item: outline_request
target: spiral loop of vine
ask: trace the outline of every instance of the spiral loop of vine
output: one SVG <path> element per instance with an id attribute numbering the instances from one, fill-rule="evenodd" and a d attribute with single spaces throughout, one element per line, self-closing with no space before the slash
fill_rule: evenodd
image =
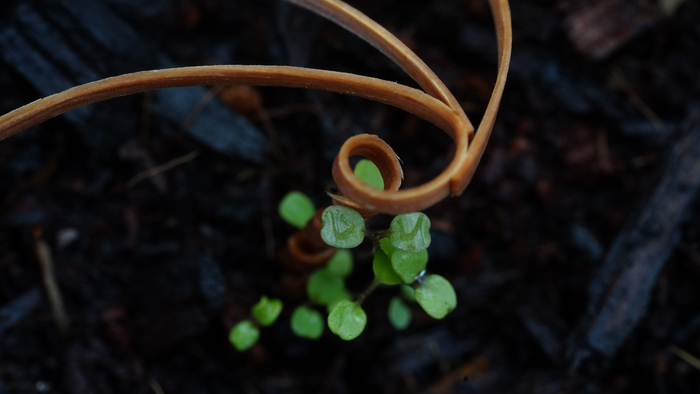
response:
<path id="1" fill-rule="evenodd" d="M 284 66 L 219 66 L 187 67 L 132 73 L 84 84 L 33 102 L 0 117 L 0 140 L 63 113 L 99 101 L 149 90 L 200 85 L 231 84 L 310 88 L 358 96 L 388 104 L 403 109 L 429 121 L 445 131 L 454 141 L 456 148 L 451 162 L 436 178 L 415 188 L 399 190 L 402 174 L 399 163 L 390 147 L 374 136 L 356 136 L 345 142 L 333 165 L 333 177 L 343 196 L 333 196 L 338 203 L 352 206 L 370 216 L 375 213 L 398 214 L 422 210 L 451 195 L 459 195 L 468 184 L 482 155 L 491 132 L 503 92 L 509 65 L 512 42 L 510 12 L 507 0 L 489 0 L 492 9 L 498 40 L 498 74 L 490 101 L 476 133 L 471 123 L 455 98 L 425 63 L 398 39 L 371 19 L 340 0 L 287 0 L 337 23 L 373 45 L 401 67 L 419 84 L 423 91 L 388 81 L 346 73 Z M 361 155 L 373 161 L 379 168 L 386 185 L 384 190 L 374 189 L 360 181 L 351 170 L 348 158 L 353 155 Z"/>

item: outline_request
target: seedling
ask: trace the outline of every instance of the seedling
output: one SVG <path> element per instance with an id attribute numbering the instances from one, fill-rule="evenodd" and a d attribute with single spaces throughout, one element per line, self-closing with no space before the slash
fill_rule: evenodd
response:
<path id="1" fill-rule="evenodd" d="M 489 0 L 493 13 L 498 39 L 498 74 L 492 95 L 476 133 L 472 125 L 456 99 L 423 61 L 404 44 L 380 25 L 340 0 L 287 0 L 333 21 L 371 44 L 400 66 L 424 91 L 387 81 L 353 74 L 285 66 L 221 66 L 189 67 L 133 73 L 88 83 L 36 101 L 0 117 L 0 140 L 75 108 L 116 97 L 156 89 L 199 85 L 232 84 L 312 88 L 358 96 L 395 106 L 428 120 L 446 132 L 454 140 L 455 148 L 450 163 L 435 179 L 411 189 L 399 190 L 404 175 L 397 156 L 387 144 L 376 136 L 360 135 L 348 139 L 341 147 L 332 169 L 333 178 L 340 192 L 332 195 L 335 205 L 323 211 L 323 221 L 308 200 L 295 194 L 282 201 L 280 208 L 282 216 L 301 231 L 290 237 L 289 248 L 298 259 L 310 264 L 322 264 L 337 252 L 333 248 L 353 248 L 369 235 L 375 246 L 374 264 L 376 280 L 353 302 L 344 285 L 344 276 L 350 272 L 342 255 L 331 265 L 312 274 L 308 286 L 309 299 L 330 308 L 328 323 L 334 333 L 347 340 L 357 337 L 365 326 L 366 316 L 361 307 L 362 301 L 380 284 L 410 283 L 415 288 L 415 300 L 433 317 L 442 318 L 456 306 L 456 295 L 448 281 L 437 275 L 425 275 L 426 258 L 424 252 L 430 242 L 429 221 L 425 215 L 417 213 L 451 195 L 460 195 L 468 184 L 483 153 L 492 129 L 504 88 L 509 64 L 512 41 L 508 0 Z M 292 328 L 300 337 L 317 338 L 320 334 L 316 310 L 301 306 L 293 312 Z M 260 333 L 255 321 L 245 320 L 232 329 L 230 338 L 236 349 L 245 350 L 258 340 Z M 282 304 L 262 298 L 262 305 L 254 307 L 253 315 L 260 325 L 271 324 L 276 319 Z M 368 232 L 364 227 L 364 219 L 378 213 L 397 215 L 387 232 Z M 404 327 L 407 315 L 398 303 L 392 302 L 391 321 L 396 327 Z M 350 156 L 361 155 L 375 164 L 376 170 L 365 163 L 353 171 L 349 165 Z M 321 236 L 331 247 L 324 245 Z"/>
<path id="2" fill-rule="evenodd" d="M 282 302 L 277 299 L 270 299 L 266 296 L 262 296 L 260 301 L 251 308 L 251 313 L 256 321 L 244 320 L 236 324 L 231 330 L 229 336 L 229 340 L 236 349 L 240 351 L 245 351 L 254 345 L 258 340 L 260 336 L 260 331 L 258 325 L 264 327 L 272 325 L 277 319 L 283 308 Z"/>
<path id="3" fill-rule="evenodd" d="M 307 284 L 307 294 L 310 301 L 329 309 L 327 323 L 331 331 L 344 340 L 351 340 L 360 335 L 364 329 L 367 318 L 361 304 L 378 285 L 403 285 L 401 291 L 409 301 L 417 301 L 430 316 L 440 319 L 456 307 L 456 295 L 449 282 L 436 275 L 425 276 L 428 259 L 427 247 L 430 243 L 430 219 L 422 213 L 412 213 L 397 215 L 392 221 L 389 229 L 382 231 L 366 230 L 363 217 L 353 208 L 337 205 L 326 208 L 322 214 L 321 238 L 332 247 L 340 248 L 328 262 L 325 268 L 318 269 L 310 275 Z M 366 236 L 374 242 L 373 268 L 375 279 L 366 291 L 354 298 L 346 289 L 344 279 L 352 272 L 352 253 L 346 249 L 358 246 Z M 294 311 L 291 324 L 292 330 L 299 336 L 316 340 L 321 334 L 323 329 L 319 325 L 321 313 L 302 304 Z M 410 308 L 404 304 L 400 297 L 393 297 L 388 310 L 389 321 L 398 330 L 404 330 L 410 323 L 412 315 Z M 380 186 L 376 178 L 381 173 L 373 162 L 366 160 L 358 163 L 353 172 L 359 179 L 369 185 Z M 285 212 L 301 210 L 293 205 L 298 204 L 302 207 L 310 200 L 299 192 L 291 192 L 282 199 L 280 206 L 280 215 L 293 225 L 293 221 L 285 217 Z M 418 286 L 415 291 L 405 284 Z M 315 208 L 311 207 L 306 212 L 311 212 Z"/>

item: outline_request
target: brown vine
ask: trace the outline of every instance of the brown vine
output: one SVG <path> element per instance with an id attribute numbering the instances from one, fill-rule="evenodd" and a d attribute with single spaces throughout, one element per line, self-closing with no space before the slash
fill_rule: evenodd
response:
<path id="1" fill-rule="evenodd" d="M 498 38 L 498 74 L 492 95 L 477 132 L 452 94 L 423 61 L 394 36 L 367 16 L 340 0 L 287 0 L 332 20 L 370 43 L 400 66 L 415 80 L 424 91 L 379 79 L 339 72 L 282 66 L 221 66 L 189 67 L 140 72 L 109 78 L 78 86 L 31 103 L 0 117 L 0 141 L 25 129 L 78 107 L 120 96 L 157 89 L 198 85 L 235 84 L 311 88 L 357 96 L 381 102 L 403 109 L 429 121 L 445 131 L 453 140 L 456 146 L 455 153 L 448 167 L 433 180 L 414 188 L 398 190 L 400 183 L 398 162 L 379 144 L 367 142 L 377 137 L 357 136 L 346 141 L 333 165 L 333 177 L 343 195 L 333 197 L 340 203 L 365 210 L 365 215 L 378 212 L 396 214 L 422 210 L 450 195 L 459 195 L 468 184 L 482 155 L 491 132 L 503 92 L 509 65 L 512 42 L 510 14 L 507 0 L 489 0 L 492 10 Z M 374 189 L 360 181 L 352 172 L 348 159 L 355 153 L 375 161 L 385 179 L 385 190 Z"/>

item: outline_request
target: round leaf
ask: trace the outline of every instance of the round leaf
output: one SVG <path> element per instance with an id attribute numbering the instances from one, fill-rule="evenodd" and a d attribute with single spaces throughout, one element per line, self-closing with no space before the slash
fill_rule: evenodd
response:
<path id="1" fill-rule="evenodd" d="M 356 247 L 361 243 L 364 237 L 365 225 L 364 220 L 358 212 L 350 208 L 342 206 L 330 206 L 323 211 L 322 218 L 322 222 L 321 237 L 327 244 L 333 247 L 347 249 Z"/>
<path id="2" fill-rule="evenodd" d="M 416 300 L 426 312 L 427 314 L 436 319 L 441 319 L 455 308 L 457 303 L 455 291 L 449 282 L 444 278 L 438 275 L 429 275 L 423 281 L 419 287 L 415 291 Z"/>
<path id="3" fill-rule="evenodd" d="M 427 249 L 431 241 L 430 230 L 430 220 L 425 214 L 418 212 L 397 215 L 392 221 L 390 225 L 390 240 L 392 245 L 397 249 L 411 253 L 415 253 Z"/>
<path id="4" fill-rule="evenodd" d="M 301 192 L 293 191 L 286 194 L 281 201 L 278 207 L 279 214 L 284 220 L 293 226 L 302 229 L 306 226 L 307 222 L 312 218 L 315 212 L 315 207 L 309 198 Z"/>
<path id="5" fill-rule="evenodd" d="M 331 331 L 344 340 L 352 340 L 361 334 L 366 324 L 367 318 L 365 313 L 361 307 L 355 303 L 347 300 L 344 300 L 337 303 L 330 312 L 328 319 L 328 325 Z"/>
<path id="6" fill-rule="evenodd" d="M 352 254 L 349 250 L 345 249 L 338 249 L 331 259 L 327 263 L 326 267 L 328 271 L 344 278 L 350 275 L 352 271 L 353 267 L 353 258 Z"/>
<path id="7" fill-rule="evenodd" d="M 391 264 L 393 269 L 401 278 L 407 284 L 413 283 L 419 274 L 425 269 L 428 259 L 427 249 L 417 253 L 409 253 L 401 251 L 396 251 L 391 258 Z"/>
<path id="8" fill-rule="evenodd" d="M 404 283 L 402 279 L 394 270 L 388 256 L 381 250 L 377 250 L 374 255 L 373 264 L 373 269 L 375 276 L 376 280 L 381 283 L 391 285 L 400 284 Z"/>
<path id="9" fill-rule="evenodd" d="M 391 324 L 398 330 L 404 330 L 410 323 L 412 316 L 411 309 L 402 302 L 400 297 L 396 296 L 398 297 L 393 297 L 390 303 L 388 311 L 388 317 Z"/>
<path id="10" fill-rule="evenodd" d="M 272 325 L 276 320 L 281 312 L 283 307 L 282 302 L 278 299 L 269 299 L 265 296 L 262 296 L 260 301 L 252 307 L 252 315 L 257 321 L 261 325 L 266 327 Z"/>
<path id="11" fill-rule="evenodd" d="M 309 279 L 307 285 L 307 294 L 310 299 L 322 305 L 330 305 L 338 300 L 345 291 L 344 280 L 339 276 L 330 272 L 326 269 L 319 269 L 312 274 Z"/>
<path id="12" fill-rule="evenodd" d="M 299 306 L 294 311 L 291 317 L 291 327 L 293 331 L 297 336 L 315 340 L 319 338 L 323 332 L 323 318 L 319 312 L 305 306 Z"/>
<path id="13" fill-rule="evenodd" d="M 361 180 L 365 183 L 377 189 L 384 190 L 384 181 L 380 171 L 376 165 L 372 161 L 365 159 L 361 159 L 356 165 L 354 169 L 354 174 Z"/>
<path id="14" fill-rule="evenodd" d="M 234 326 L 230 332 L 229 339 L 235 348 L 240 351 L 244 351 L 250 348 L 258 341 L 260 334 L 259 329 L 249 320 L 243 320 Z"/>

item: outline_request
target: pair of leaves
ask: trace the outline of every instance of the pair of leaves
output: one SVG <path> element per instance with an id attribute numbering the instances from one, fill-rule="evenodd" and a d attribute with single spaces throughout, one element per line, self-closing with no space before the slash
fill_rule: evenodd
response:
<path id="1" fill-rule="evenodd" d="M 381 248 L 374 253 L 373 267 L 376 279 L 381 283 L 391 285 L 407 283 L 408 284 L 413 283 L 423 270 L 424 272 L 428 259 L 427 249 L 416 253 L 408 253 L 394 248 L 389 239 L 384 239 L 380 240 Z"/>
<path id="2" fill-rule="evenodd" d="M 329 246 L 340 248 L 354 248 L 362 242 L 365 232 L 364 220 L 360 214 L 353 209 L 342 206 L 332 206 L 325 209 L 322 215 L 322 222 L 321 237 Z M 389 231 L 389 240 L 394 248 L 406 253 L 418 253 L 426 250 L 431 243 L 430 228 L 430 220 L 425 214 L 418 212 L 398 215 L 392 220 Z"/>
<path id="3" fill-rule="evenodd" d="M 354 248 L 362 242 L 365 233 L 364 220 L 360 214 L 353 209 L 342 206 L 330 206 L 323 211 L 321 237 L 328 245 L 339 248 Z M 392 221 L 390 226 L 389 239 L 394 248 L 407 253 L 417 253 L 426 250 L 431 243 L 430 228 L 430 219 L 424 214 L 419 212 L 397 215 Z"/>
<path id="4" fill-rule="evenodd" d="M 253 321 L 249 320 L 243 320 L 233 327 L 229 334 L 229 340 L 237 350 L 244 351 L 248 349 L 256 343 L 260 337 L 260 333 L 259 329 Z M 272 325 L 278 318 L 283 308 L 282 302 L 278 299 L 271 299 L 263 295 L 260 301 L 254 305 L 251 311 L 252 315 L 259 325 L 266 327 Z"/>

